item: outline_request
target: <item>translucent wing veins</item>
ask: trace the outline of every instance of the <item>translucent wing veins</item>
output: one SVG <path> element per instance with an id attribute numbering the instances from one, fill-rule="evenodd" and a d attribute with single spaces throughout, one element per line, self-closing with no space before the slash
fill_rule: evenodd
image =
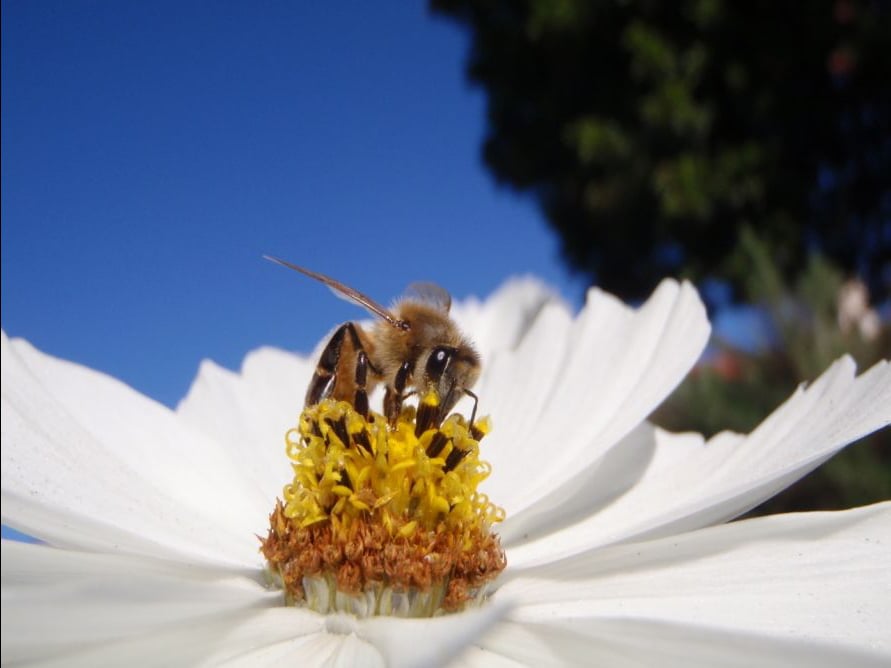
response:
<path id="1" fill-rule="evenodd" d="M 451 304 L 451 296 L 445 289 L 436 284 L 428 282 L 416 282 L 410 284 L 405 291 L 405 296 L 410 299 L 420 301 L 440 310 L 445 313 L 449 312 Z"/>
<path id="2" fill-rule="evenodd" d="M 264 258 L 310 277 L 321 282 L 331 289 L 336 295 L 363 307 L 375 315 L 380 317 L 395 327 L 404 330 L 410 329 L 409 323 L 396 317 L 389 310 L 362 293 L 330 277 L 294 264 L 273 256 L 263 255 Z"/>

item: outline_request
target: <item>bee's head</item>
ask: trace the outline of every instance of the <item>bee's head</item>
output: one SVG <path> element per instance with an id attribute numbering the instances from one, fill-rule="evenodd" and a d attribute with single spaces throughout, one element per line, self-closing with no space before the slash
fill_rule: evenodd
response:
<path id="1" fill-rule="evenodd" d="M 471 389 L 479 377 L 481 365 L 479 356 L 475 349 L 467 342 L 461 342 L 458 346 L 438 345 L 431 348 L 425 359 L 422 358 L 423 367 L 421 387 L 423 393 L 434 389 L 439 399 L 439 419 L 445 417 L 467 390 Z"/>

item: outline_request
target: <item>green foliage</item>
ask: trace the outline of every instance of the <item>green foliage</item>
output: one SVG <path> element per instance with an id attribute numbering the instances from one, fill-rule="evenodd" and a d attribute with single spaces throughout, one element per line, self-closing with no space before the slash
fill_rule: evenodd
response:
<path id="1" fill-rule="evenodd" d="M 772 259 L 786 283 L 804 271 L 815 248 L 845 272 L 863 275 L 877 298 L 888 296 L 891 249 L 888 203 L 891 199 L 891 96 L 888 92 L 891 70 L 891 11 L 887 4 L 853 0 L 825 0 L 805 5 L 767 1 L 685 0 L 669 4 L 652 0 L 431 0 L 434 10 L 460 21 L 473 35 L 468 75 L 487 91 L 489 128 L 483 151 L 486 162 L 500 182 L 535 193 L 551 225 L 562 236 L 564 253 L 571 266 L 628 300 L 645 297 L 663 275 L 727 279 L 741 299 L 749 272 L 742 247 L 743 229 L 750 228 L 776 250 Z"/>

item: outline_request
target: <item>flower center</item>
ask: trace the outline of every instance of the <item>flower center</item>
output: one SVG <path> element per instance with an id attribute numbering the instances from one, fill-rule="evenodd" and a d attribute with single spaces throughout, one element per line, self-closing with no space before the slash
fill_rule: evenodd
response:
<path id="1" fill-rule="evenodd" d="M 416 409 L 407 406 L 393 428 L 382 415 L 371 412 L 367 420 L 348 403 L 325 400 L 302 411 L 297 427 L 286 432 L 286 451 L 295 474 L 270 516 L 270 529 L 260 548 L 268 562 L 270 575 L 283 587 L 288 605 L 304 605 L 324 614 L 339 611 L 358 615 L 431 616 L 480 604 L 489 594 L 489 585 L 507 563 L 492 525 L 504 519 L 504 512 L 476 488 L 492 472 L 489 464 L 479 459 L 479 442 L 490 429 L 486 418 L 469 426 L 463 417 L 453 413 L 440 426 L 416 435 Z M 421 407 L 436 405 L 435 394 L 421 400 Z"/>

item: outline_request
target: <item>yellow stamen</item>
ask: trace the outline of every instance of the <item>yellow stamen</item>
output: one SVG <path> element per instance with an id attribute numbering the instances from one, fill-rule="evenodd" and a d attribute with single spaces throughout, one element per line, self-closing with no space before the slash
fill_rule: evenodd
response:
<path id="1" fill-rule="evenodd" d="M 285 433 L 286 451 L 295 474 L 270 518 L 270 530 L 261 548 L 274 575 L 284 586 L 288 600 L 300 604 L 324 599 L 320 591 L 333 582 L 338 594 L 329 600 L 339 600 L 345 595 L 373 596 L 378 603 L 371 614 L 429 614 L 460 609 L 484 598 L 488 583 L 505 567 L 504 555 L 491 524 L 502 521 L 505 513 L 476 488 L 492 471 L 488 463 L 479 460 L 479 440 L 491 430 L 486 418 L 470 426 L 461 415 L 451 415 L 438 427 L 415 436 L 414 409 L 407 407 L 392 428 L 380 414 L 371 413 L 366 420 L 346 402 L 324 401 L 303 411 L 298 427 Z M 394 592 L 422 601 L 424 605 L 387 609 Z M 420 400 L 428 406 L 439 403 L 433 392 Z M 306 596 L 307 584 L 312 582 L 313 596 Z M 355 612 L 356 601 L 352 599 L 347 610 Z"/>

